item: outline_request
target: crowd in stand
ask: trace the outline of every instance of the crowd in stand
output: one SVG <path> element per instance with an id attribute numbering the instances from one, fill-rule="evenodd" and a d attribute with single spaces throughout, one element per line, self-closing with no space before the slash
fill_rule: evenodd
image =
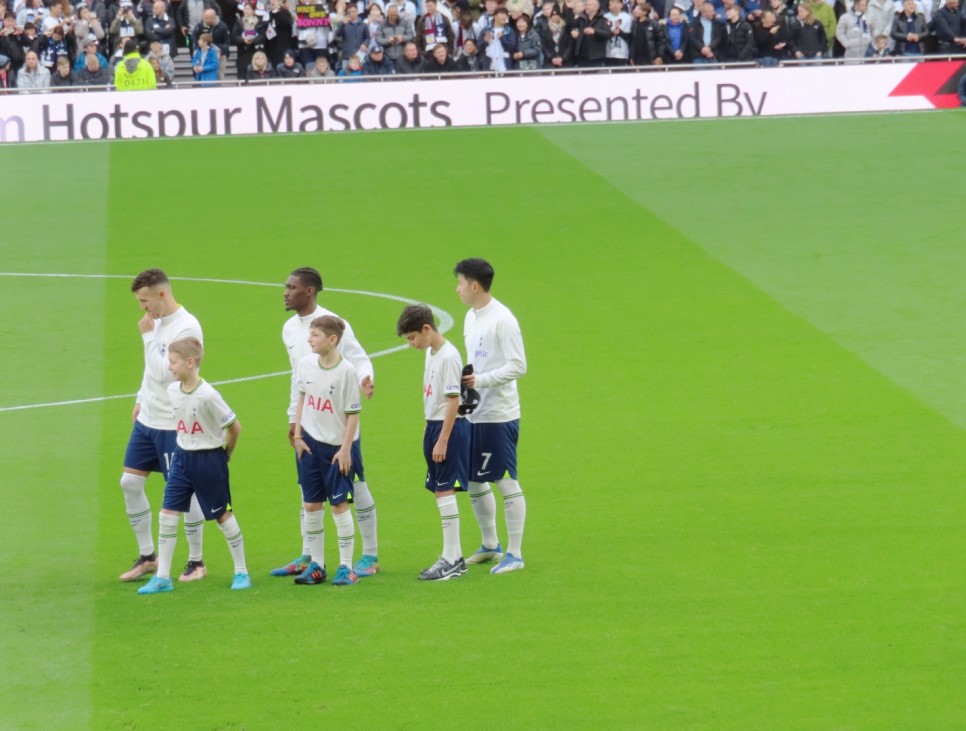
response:
<path id="1" fill-rule="evenodd" d="M 713 64 L 743 62 L 772 67 L 786 61 L 814 62 L 833 57 L 854 59 L 966 53 L 966 11 L 957 0 L 798 0 L 797 5 L 775 0 L 483 0 L 473 9 L 467 0 L 355 0 L 244 0 L 237 5 L 231 0 L 79 0 L 0 0 L 0 90 L 102 85 L 126 89 L 170 86 L 175 76 L 174 56 L 188 53 L 194 78 L 206 84 L 232 76 L 251 82 L 269 79 L 344 77 L 623 66 Z"/>

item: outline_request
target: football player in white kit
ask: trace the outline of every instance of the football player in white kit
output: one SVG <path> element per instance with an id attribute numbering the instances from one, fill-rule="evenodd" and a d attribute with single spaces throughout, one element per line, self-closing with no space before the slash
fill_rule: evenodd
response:
<path id="1" fill-rule="evenodd" d="M 158 563 L 154 545 L 152 511 L 145 492 L 145 483 L 150 472 L 161 472 L 166 481 L 176 447 L 175 417 L 166 388 L 174 380 L 168 369 L 167 346 L 182 337 L 194 337 L 203 342 L 202 330 L 198 320 L 175 300 L 167 275 L 161 269 L 149 269 L 139 274 L 132 282 L 131 289 L 145 314 L 137 324 L 143 341 L 145 368 L 132 416 L 134 423 L 125 454 L 120 482 L 130 525 L 138 542 L 139 554 L 131 569 L 120 575 L 121 581 L 134 581 L 157 570 Z M 204 578 L 206 571 L 202 558 L 202 546 L 204 518 L 196 498 L 192 498 L 190 509 L 185 515 L 185 533 L 189 547 L 189 561 L 179 580 L 188 581 Z"/>
<path id="2" fill-rule="evenodd" d="M 457 293 L 464 304 L 470 307 L 464 321 L 464 338 L 468 364 L 473 366 L 473 372 L 462 377 L 464 386 L 480 391 L 480 403 L 469 417 L 471 424 L 471 442 L 469 488 L 472 507 L 482 532 L 482 546 L 465 561 L 469 564 L 500 562 L 490 570 L 492 574 L 502 574 L 524 569 L 521 548 L 526 515 L 526 502 L 517 478 L 517 445 L 519 434 L 520 404 L 516 381 L 526 373 L 527 365 L 519 324 L 509 309 L 489 294 L 495 271 L 485 259 L 472 258 L 460 261 L 453 270 L 458 280 Z M 508 535 L 507 549 L 505 556 L 496 534 L 496 506 L 491 487 L 494 483 L 504 497 L 504 510 Z"/>
<path id="3" fill-rule="evenodd" d="M 293 271 L 286 280 L 284 300 L 286 310 L 295 312 L 283 326 L 282 337 L 292 368 L 288 413 L 289 441 L 293 442 L 296 405 L 298 401 L 297 368 L 301 360 L 312 353 L 308 340 L 310 325 L 315 318 L 335 314 L 317 304 L 317 298 L 323 287 L 321 276 L 315 268 L 303 267 Z M 360 578 L 371 576 L 379 571 L 376 506 L 364 476 L 361 442 L 358 438 L 352 447 L 352 466 L 354 481 L 352 493 L 362 544 L 362 556 L 351 569 Z M 361 392 L 370 399 L 374 392 L 374 374 L 371 360 L 356 338 L 350 324 L 343 319 L 345 330 L 339 343 L 338 350 L 354 368 L 360 380 Z M 272 576 L 297 576 L 304 572 L 311 561 L 305 523 L 305 509 L 302 505 L 300 515 L 303 546 L 300 555 L 290 563 L 271 571 Z M 299 497 L 301 506 L 302 496 L 300 487 Z"/>

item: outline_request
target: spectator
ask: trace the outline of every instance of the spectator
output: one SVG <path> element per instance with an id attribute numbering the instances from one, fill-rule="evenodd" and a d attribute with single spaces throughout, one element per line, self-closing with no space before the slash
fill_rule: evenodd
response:
<path id="1" fill-rule="evenodd" d="M 726 9 L 725 39 L 722 47 L 721 60 L 727 62 L 749 62 L 755 59 L 757 49 L 754 38 L 753 30 L 749 22 L 742 18 L 740 10 L 735 4 Z M 866 0 L 856 0 L 856 2 L 863 2 Z"/>
<path id="2" fill-rule="evenodd" d="M 361 61 L 358 54 L 351 54 L 345 62 L 345 67 L 337 72 L 337 77 L 342 77 L 350 81 L 362 81 L 362 73 Z M 351 77 L 358 77 L 356 78 L 349 78 Z"/>
<path id="3" fill-rule="evenodd" d="M 508 13 L 505 7 L 498 7 L 494 15 L 494 23 L 491 30 L 484 32 L 481 50 L 489 61 L 488 68 L 493 71 L 502 72 L 514 67 L 513 55 L 517 52 L 519 44 L 516 32 L 508 23 Z"/>
<path id="4" fill-rule="evenodd" d="M 452 29 L 454 56 L 457 60 L 462 55 L 465 44 L 467 40 L 478 40 L 474 28 L 474 23 L 470 12 L 456 8 L 456 16 L 452 23 Z"/>
<path id="5" fill-rule="evenodd" d="M 529 16 L 523 14 L 516 21 L 516 26 L 518 39 L 518 49 L 513 56 L 516 68 L 523 70 L 538 70 L 541 66 L 541 42 L 538 34 L 532 27 Z M 621 0 L 612 0 L 617 3 Z"/>
<path id="6" fill-rule="evenodd" d="M 79 57 L 81 69 L 84 63 L 82 56 L 86 53 L 86 47 L 92 39 L 98 42 L 104 41 L 106 35 L 104 26 L 85 4 L 81 2 L 78 6 L 78 16 L 74 23 L 70 34 L 75 44 L 75 55 Z"/>
<path id="7" fill-rule="evenodd" d="M 24 50 L 21 44 L 21 34 L 16 25 L 16 18 L 12 13 L 8 13 L 3 19 L 2 26 L 0 26 L 0 55 L 7 56 L 10 67 L 8 82 L 12 87 L 12 82 L 17 70 L 24 64 Z"/>
<path id="8" fill-rule="evenodd" d="M 794 5 L 790 5 L 786 4 L 785 0 L 769 0 L 769 7 L 775 14 L 779 25 L 782 26 L 787 34 L 791 23 L 797 18 L 797 11 Z M 885 0 L 891 3 L 893 0 Z"/>
<path id="9" fill-rule="evenodd" d="M 98 59 L 101 67 L 107 67 L 109 62 L 107 58 L 99 52 L 99 44 L 97 38 L 89 36 L 82 49 L 82 53 L 78 54 L 73 67 L 73 71 L 78 72 L 84 69 L 87 64 L 87 60 L 86 56 L 93 53 Z"/>
<path id="10" fill-rule="evenodd" d="M 50 87 L 51 81 L 51 77 L 50 73 L 39 61 L 39 57 L 36 51 L 30 50 L 25 53 L 25 62 L 23 67 L 16 76 L 17 88 L 22 89 L 46 89 Z"/>
<path id="11" fill-rule="evenodd" d="M 464 42 L 462 53 L 456 62 L 457 71 L 466 73 L 479 72 L 486 70 L 486 57 L 479 53 L 476 40 L 472 38 L 467 38 Z"/>
<path id="12" fill-rule="evenodd" d="M 144 27 L 142 22 L 135 14 L 131 0 L 122 0 L 119 7 L 119 12 L 112 22 L 108 31 L 111 43 L 111 48 L 120 51 L 127 39 L 141 39 L 144 34 Z"/>
<path id="13" fill-rule="evenodd" d="M 549 69 L 570 68 L 573 64 L 573 56 L 574 42 L 572 36 L 567 31 L 560 9 L 554 8 L 552 12 L 542 35 L 544 67 Z"/>
<path id="14" fill-rule="evenodd" d="M 707 64 L 716 62 L 719 56 L 720 50 L 724 42 L 725 32 L 723 25 L 715 19 L 715 9 L 711 1 L 703 3 L 700 7 L 698 16 L 691 28 L 691 41 L 693 56 L 693 64 Z"/>
<path id="15" fill-rule="evenodd" d="M 86 0 L 77 5 L 77 14 L 80 15 L 80 10 L 84 5 L 89 10 L 90 18 L 85 19 L 90 22 L 96 19 L 97 23 L 102 29 L 106 29 L 109 25 L 108 20 L 108 10 L 107 6 L 103 0 Z M 104 36 L 99 36 L 102 41 Z"/>
<path id="16" fill-rule="evenodd" d="M 613 36 L 613 32 L 609 23 L 601 13 L 599 0 L 586 0 L 586 15 L 576 13 L 577 4 L 575 3 L 574 31 L 571 36 L 576 40 L 575 49 L 575 65 L 582 67 L 600 67 L 605 65 L 608 43 Z"/>
<path id="17" fill-rule="evenodd" d="M 506 0 L 506 7 L 509 17 L 513 22 L 514 28 L 517 21 L 521 15 L 527 15 L 530 19 L 534 14 L 534 4 L 533 0 Z"/>
<path id="18" fill-rule="evenodd" d="M 395 74 L 395 66 L 391 59 L 389 59 L 383 48 L 378 45 L 374 45 L 370 48 L 368 56 L 362 67 L 363 74 L 367 76 L 388 75 Z"/>
<path id="19" fill-rule="evenodd" d="M 493 29 L 495 13 L 498 6 L 497 0 L 485 0 L 482 4 L 482 10 L 478 19 L 474 25 L 475 34 L 477 39 L 481 39 L 484 33 Z"/>
<path id="20" fill-rule="evenodd" d="M 150 50 L 145 58 L 150 62 L 154 60 L 158 60 L 158 65 L 169 79 L 173 79 L 175 75 L 175 65 L 173 60 L 170 56 L 164 52 L 163 45 L 160 40 L 156 39 L 150 43 Z"/>
<path id="21" fill-rule="evenodd" d="M 938 10 L 933 19 L 933 29 L 938 45 L 938 52 L 943 55 L 963 53 L 966 48 L 966 34 L 963 19 L 959 12 L 959 0 L 947 0 L 945 5 Z"/>
<path id="22" fill-rule="evenodd" d="M 880 34 L 875 38 L 873 43 L 866 52 L 866 58 L 878 61 L 891 56 L 890 44 L 890 40 L 887 36 Z"/>
<path id="23" fill-rule="evenodd" d="M 248 68 L 256 51 L 263 48 L 266 40 L 265 31 L 267 24 L 256 15 L 254 5 L 245 1 L 242 10 L 242 15 L 236 20 L 232 35 L 232 41 L 236 47 L 236 74 L 238 79 L 244 79 Z"/>
<path id="24" fill-rule="evenodd" d="M 813 18 L 822 24 L 826 41 L 826 46 L 823 52 L 823 57 L 831 58 L 831 53 L 836 33 L 836 27 L 837 21 L 835 12 L 831 5 L 822 0 L 801 0 L 799 4 L 807 4 L 812 11 Z"/>
<path id="25" fill-rule="evenodd" d="M 647 2 L 634 5 L 629 50 L 629 59 L 631 64 L 639 66 L 662 64 L 666 53 L 666 36 L 664 28 L 652 17 L 652 6 Z M 682 26 L 678 25 L 678 41 L 683 43 L 687 38 Z M 680 19 L 680 10 L 677 15 Z"/>
<path id="26" fill-rule="evenodd" d="M 810 59 L 815 60 L 821 59 L 828 51 L 828 45 L 823 24 L 815 19 L 812 9 L 807 0 L 803 0 L 798 6 L 797 11 L 798 16 L 789 31 L 789 47 L 791 54 L 795 59 L 804 60 Z"/>
<path id="27" fill-rule="evenodd" d="M 558 10 L 556 0 L 542 0 L 540 7 L 540 11 L 533 20 L 533 27 L 542 37 L 549 24 L 549 20 L 555 8 Z"/>
<path id="28" fill-rule="evenodd" d="M 195 45 L 199 34 L 197 29 L 206 23 L 205 11 L 212 10 L 219 16 L 221 12 L 219 5 L 215 0 L 181 0 L 176 14 L 176 23 L 183 38 L 188 39 Z"/>
<path id="29" fill-rule="evenodd" d="M 49 6 L 46 16 L 43 18 L 41 23 L 34 22 L 40 31 L 41 35 L 49 35 L 54 28 L 60 26 L 62 27 L 62 34 L 66 35 L 66 29 L 70 24 L 69 20 L 65 17 L 64 7 L 59 0 L 54 0 Z M 40 61 L 43 62 L 43 57 Z"/>
<path id="30" fill-rule="evenodd" d="M 760 19 L 753 25 L 753 29 L 759 65 L 766 67 L 777 67 L 781 61 L 788 57 L 788 38 L 787 29 L 773 10 L 768 9 L 762 12 Z"/>
<path id="31" fill-rule="evenodd" d="M 56 62 L 54 71 L 51 75 L 50 84 L 52 88 L 61 88 L 73 86 L 73 80 L 70 59 L 65 55 L 58 57 Z"/>
<path id="32" fill-rule="evenodd" d="M 155 40 L 160 40 L 164 51 L 173 57 L 177 56 L 177 45 L 175 41 L 176 24 L 174 20 L 168 16 L 164 0 L 156 0 L 152 7 L 152 15 L 144 22 L 144 32 L 149 42 Z M 146 69 L 151 67 L 146 61 Z"/>
<path id="33" fill-rule="evenodd" d="M 270 63 L 269 69 L 274 73 L 274 67 L 283 62 L 285 51 L 292 47 L 293 23 L 292 15 L 286 8 L 282 7 L 281 0 L 269 0 L 269 15 L 265 32 L 265 52 Z"/>
<path id="34" fill-rule="evenodd" d="M 247 82 L 264 80 L 276 77 L 276 73 L 270 64 L 267 54 L 262 50 L 254 52 L 251 63 L 246 71 L 245 78 Z"/>
<path id="35" fill-rule="evenodd" d="M 302 78 L 306 77 L 304 66 L 298 62 L 298 54 L 294 49 L 289 49 L 284 53 L 283 62 L 276 67 L 276 76 L 283 79 Z"/>
<path id="36" fill-rule="evenodd" d="M 335 33 L 335 42 L 339 45 L 343 69 L 345 68 L 349 58 L 353 56 L 359 57 L 359 54 L 366 55 L 370 39 L 368 25 L 359 18 L 358 6 L 354 2 L 346 6 L 346 15 Z M 361 62 L 359 70 L 361 75 Z"/>
<path id="37" fill-rule="evenodd" d="M 405 44 L 402 56 L 396 66 L 396 70 L 398 74 L 418 74 L 422 72 L 424 67 L 424 61 L 415 42 L 411 40 Z"/>
<path id="38" fill-rule="evenodd" d="M 328 56 L 329 39 L 331 30 L 329 26 L 317 26 L 313 27 L 299 28 L 297 32 L 298 36 L 299 60 L 305 70 L 309 70 L 319 56 Z M 306 0 L 303 4 L 316 6 L 318 10 L 322 11 L 326 9 L 324 0 Z"/>
<path id="39" fill-rule="evenodd" d="M 28 22 L 23 28 L 23 32 L 19 37 L 19 41 L 24 55 L 29 50 L 36 50 L 39 40 L 37 36 L 36 28 L 33 23 Z"/>
<path id="40" fill-rule="evenodd" d="M 329 61 L 327 56 L 319 56 L 315 59 L 315 63 L 307 72 L 307 78 L 334 78 L 335 74 L 330 67 Z"/>
<path id="41" fill-rule="evenodd" d="M 898 55 L 909 56 L 921 56 L 924 52 L 923 41 L 928 37 L 929 33 L 925 17 L 918 9 L 915 0 L 903 0 L 903 10 L 895 15 L 891 31 L 892 38 L 895 42 L 895 50 Z"/>
<path id="42" fill-rule="evenodd" d="M 630 56 L 630 44 L 633 20 L 630 14 L 624 11 L 623 0 L 609 0 L 609 11 L 604 16 L 608 23 L 611 35 L 607 41 L 605 63 L 609 66 L 627 66 Z M 639 11 L 637 5 L 634 9 Z"/>
<path id="43" fill-rule="evenodd" d="M 674 6 L 669 9 L 663 29 L 665 53 L 664 58 L 667 64 L 687 64 L 691 62 L 692 45 L 690 41 L 689 27 L 685 21 L 684 11 L 679 6 Z"/>
<path id="44" fill-rule="evenodd" d="M 447 45 L 441 42 L 437 42 L 434 47 L 431 53 L 426 59 L 424 71 L 431 74 L 451 73 L 457 71 L 457 66 L 455 61 L 451 58 Z"/>
<path id="45" fill-rule="evenodd" d="M 115 65 L 114 86 L 119 91 L 151 90 L 157 87 L 156 75 L 150 63 L 141 58 L 138 52 L 138 43 L 129 37 L 122 47 L 123 60 Z"/>
<path id="46" fill-rule="evenodd" d="M 10 57 L 4 54 L 0 54 L 0 94 L 9 93 L 9 90 L 16 87 L 15 73 L 12 67 L 12 61 Z"/>
<path id="47" fill-rule="evenodd" d="M 156 88 L 171 88 L 173 84 L 173 77 L 169 75 L 163 70 L 157 57 L 151 57 L 148 60 L 151 67 L 155 74 Z"/>
<path id="48" fill-rule="evenodd" d="M 192 60 L 192 68 L 195 80 L 201 82 L 203 86 L 211 86 L 211 82 L 218 80 L 219 66 L 218 50 L 212 44 L 212 36 L 208 33 L 202 33 L 197 37 L 196 48 Z"/>
<path id="49" fill-rule="evenodd" d="M 436 0 L 425 0 L 425 14 L 416 21 L 415 28 L 416 42 L 424 53 L 431 52 L 439 42 L 446 45 L 448 52 L 452 54 L 453 44 L 450 22 L 438 9 Z"/>
<path id="50" fill-rule="evenodd" d="M 85 64 L 80 70 L 74 72 L 74 84 L 78 86 L 107 86 L 110 81 L 107 71 L 107 64 L 102 64 L 97 53 L 88 53 L 83 56 Z"/>
<path id="51" fill-rule="evenodd" d="M 66 41 L 64 27 L 58 24 L 47 33 L 39 36 L 33 48 L 39 52 L 41 64 L 50 71 L 53 71 L 58 58 L 62 56 L 68 57 L 70 64 L 73 60 L 73 46 Z"/>
<path id="52" fill-rule="evenodd" d="M 401 18 L 413 25 L 418 14 L 416 4 L 410 0 L 387 0 L 386 5 L 387 16 L 390 5 L 395 5 Z"/>
<path id="53" fill-rule="evenodd" d="M 16 26 L 25 29 L 29 22 L 35 26 L 42 25 L 44 20 L 50 13 L 43 4 L 42 0 L 26 0 L 23 6 L 16 13 Z"/>
<path id="54" fill-rule="evenodd" d="M 208 33 L 211 37 L 210 45 L 217 50 L 219 63 L 217 79 L 222 81 L 225 76 L 225 70 L 230 56 L 231 42 L 231 34 L 229 28 L 220 18 L 214 9 L 209 8 L 204 11 L 202 23 L 195 26 L 192 36 L 193 47 L 197 47 L 197 41 L 201 34 Z"/>
<path id="55" fill-rule="evenodd" d="M 842 14 L 838 21 L 836 29 L 836 37 L 844 50 L 844 59 L 862 59 L 872 42 L 873 38 L 867 19 L 866 12 L 869 0 L 854 0 L 851 11 Z"/>
<path id="56" fill-rule="evenodd" d="M 383 12 L 378 4 L 373 3 L 368 6 L 366 16 L 366 20 L 369 30 L 370 42 L 374 44 L 377 38 L 385 19 Z"/>
<path id="57" fill-rule="evenodd" d="M 401 17 L 397 4 L 389 4 L 386 13 L 386 20 L 380 29 L 377 41 L 385 50 L 386 56 L 396 64 L 402 56 L 406 43 L 414 40 L 415 34 L 412 23 Z"/>

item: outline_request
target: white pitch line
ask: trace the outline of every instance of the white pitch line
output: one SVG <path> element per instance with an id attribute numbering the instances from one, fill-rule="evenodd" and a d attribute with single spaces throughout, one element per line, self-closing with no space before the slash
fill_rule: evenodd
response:
<path id="1" fill-rule="evenodd" d="M 0 413 L 61 406 L 102 402 L 112 400 L 135 398 L 137 394 L 116 395 L 4 407 L 0 407 Z M 134 280 L 132 275 L 48 273 L 0 272 L 0 277 L 65 278 L 96 279 L 121 279 Z M 178 281 L 245 285 L 250 286 L 281 287 L 276 283 L 270 283 L 245 280 L 185 277 L 172 277 Z M 324 291 L 382 298 L 409 304 L 419 303 L 419 300 L 383 293 L 361 290 L 326 288 Z M 215 386 L 259 380 L 291 374 L 290 370 L 211 382 Z M 446 333 L 454 324 L 454 320 L 449 313 L 433 305 L 428 305 L 440 321 L 440 333 Z M 401 345 L 368 354 L 372 359 L 408 349 L 409 345 Z"/>

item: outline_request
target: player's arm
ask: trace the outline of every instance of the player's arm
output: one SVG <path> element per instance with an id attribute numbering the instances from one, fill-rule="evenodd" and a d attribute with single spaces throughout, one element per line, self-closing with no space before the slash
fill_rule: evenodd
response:
<path id="1" fill-rule="evenodd" d="M 374 392 L 374 369 L 370 358 L 355 336 L 350 324 L 346 321 L 346 328 L 340 343 L 340 352 L 352 365 L 360 380 L 360 387 L 367 398 L 371 398 Z"/>
<path id="2" fill-rule="evenodd" d="M 446 410 L 440 434 L 434 446 L 432 453 L 432 458 L 434 462 L 440 463 L 445 461 L 448 446 L 448 442 L 454 426 L 457 415 L 459 404 L 459 393 L 454 394 L 447 394 Z"/>
<path id="3" fill-rule="evenodd" d="M 286 353 L 289 359 L 291 372 L 290 387 L 290 398 L 287 412 L 289 428 L 289 440 L 292 441 L 294 434 L 296 405 L 299 397 L 298 376 L 298 364 L 292 355 L 294 344 L 287 342 L 283 331 L 283 345 L 286 349 Z M 293 344 L 293 348 L 288 347 Z"/>
<path id="4" fill-rule="evenodd" d="M 520 328 L 514 323 L 500 323 L 497 327 L 497 337 L 506 362 L 500 368 L 476 374 L 475 383 L 475 388 L 486 388 L 502 385 L 524 376 L 527 370 L 526 358 Z"/>
<path id="5" fill-rule="evenodd" d="M 241 430 L 240 422 L 236 419 L 230 426 L 225 429 L 226 437 L 225 450 L 227 459 L 230 460 L 237 443 Z"/>
<path id="6" fill-rule="evenodd" d="M 296 448 L 297 458 L 300 460 L 303 454 L 307 453 L 311 454 L 311 451 L 302 438 L 302 419 L 305 396 L 304 392 L 299 394 L 296 406 L 296 414 L 293 429 L 292 445 Z"/>

